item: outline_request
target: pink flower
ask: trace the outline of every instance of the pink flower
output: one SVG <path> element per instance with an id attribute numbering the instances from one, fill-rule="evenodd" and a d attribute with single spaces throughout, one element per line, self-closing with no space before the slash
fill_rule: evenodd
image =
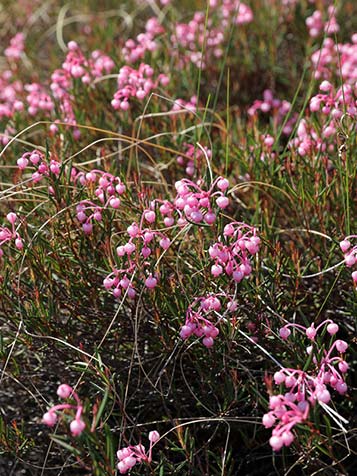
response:
<path id="1" fill-rule="evenodd" d="M 72 387 L 66 384 L 62 384 L 58 387 L 57 391 L 57 395 L 61 398 L 65 399 L 70 397 L 73 391 Z"/>
<path id="2" fill-rule="evenodd" d="M 84 430 L 86 425 L 85 424 L 81 419 L 74 419 L 70 424 L 70 430 L 72 435 L 75 436 L 79 436 L 83 431 Z"/>

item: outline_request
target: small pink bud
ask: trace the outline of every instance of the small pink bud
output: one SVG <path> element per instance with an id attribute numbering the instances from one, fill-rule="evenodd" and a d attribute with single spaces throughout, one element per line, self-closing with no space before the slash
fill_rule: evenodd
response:
<path id="1" fill-rule="evenodd" d="M 57 162 L 53 162 L 52 164 L 51 162 L 50 168 L 51 172 L 56 175 L 58 175 L 60 171 L 60 167 L 58 163 Z"/>
<path id="2" fill-rule="evenodd" d="M 117 466 L 118 470 L 119 470 L 120 474 L 126 474 L 130 468 L 123 462 L 125 461 L 120 461 Z"/>
<path id="3" fill-rule="evenodd" d="M 152 241 L 154 237 L 154 233 L 150 232 L 151 231 L 146 231 L 143 236 L 144 240 L 144 241 L 146 244 Z"/>
<path id="4" fill-rule="evenodd" d="M 344 353 L 347 350 L 348 346 L 348 345 L 345 341 L 341 340 L 336 340 L 335 346 L 336 344 L 336 348 L 340 353 Z"/>
<path id="5" fill-rule="evenodd" d="M 265 428 L 270 428 L 274 425 L 276 420 L 274 416 L 272 414 L 268 413 L 264 415 L 262 419 L 262 422 Z"/>
<path id="6" fill-rule="evenodd" d="M 227 207 L 229 204 L 229 199 L 227 197 L 223 196 L 217 198 L 216 202 L 219 208 L 223 209 Z"/>
<path id="7" fill-rule="evenodd" d="M 115 298 L 119 298 L 121 295 L 121 289 L 117 287 L 113 289 L 113 295 Z"/>
<path id="8" fill-rule="evenodd" d="M 346 383 L 342 381 L 343 382 L 338 382 L 336 386 L 336 391 L 341 394 L 343 394 L 347 392 L 348 388 Z"/>
<path id="9" fill-rule="evenodd" d="M 126 252 L 124 246 L 118 246 L 116 249 L 117 254 L 119 257 L 123 257 L 124 256 Z"/>
<path id="10" fill-rule="evenodd" d="M 325 389 L 318 393 L 317 394 L 316 396 L 318 400 L 319 401 L 327 404 L 331 399 L 331 397 L 329 391 L 326 389 Z"/>
<path id="11" fill-rule="evenodd" d="M 279 371 L 274 374 L 274 380 L 277 385 L 281 384 L 281 383 L 285 382 L 286 376 L 283 371 Z"/>
<path id="12" fill-rule="evenodd" d="M 78 44 L 74 41 L 69 41 L 68 45 L 67 45 L 69 50 L 72 51 L 76 50 L 78 48 Z"/>
<path id="13" fill-rule="evenodd" d="M 223 272 L 223 268 L 219 265 L 213 265 L 211 268 L 211 272 L 214 277 L 218 277 Z"/>
<path id="14" fill-rule="evenodd" d="M 290 390 L 290 392 L 285 393 L 284 398 L 285 396 L 285 399 L 292 403 L 296 401 L 296 394 L 294 393 Z"/>
<path id="15" fill-rule="evenodd" d="M 17 160 L 17 164 L 20 170 L 24 170 L 27 166 L 29 161 L 27 161 L 29 160 L 23 157 L 22 157 Z"/>
<path id="16" fill-rule="evenodd" d="M 296 380 L 294 376 L 288 375 L 290 376 L 287 376 L 285 380 L 285 384 L 287 388 L 291 388 L 295 386 L 296 382 Z"/>
<path id="17" fill-rule="evenodd" d="M 16 238 L 15 243 L 16 248 L 20 250 L 23 249 L 23 243 L 21 238 Z"/>
<path id="18" fill-rule="evenodd" d="M 212 212 L 207 212 L 204 216 L 204 220 L 207 224 L 211 225 L 211 224 L 215 223 L 216 219 L 216 215 Z"/>
<path id="19" fill-rule="evenodd" d="M 30 160 L 32 164 L 36 165 L 41 159 L 39 155 L 40 154 L 38 154 L 34 152 L 30 156 Z"/>
<path id="20" fill-rule="evenodd" d="M 78 419 L 79 420 L 75 419 L 70 424 L 70 430 L 72 435 L 75 436 L 79 436 L 83 431 L 85 427 L 85 423 L 82 420 Z"/>
<path id="21" fill-rule="evenodd" d="M 348 371 L 349 367 L 348 363 L 347 362 L 342 360 L 338 364 L 339 369 L 341 372 L 342 373 L 346 373 Z"/>
<path id="22" fill-rule="evenodd" d="M 332 89 L 332 85 L 329 81 L 325 80 L 320 84 L 320 87 L 319 87 L 321 91 L 327 92 L 331 90 Z"/>
<path id="23" fill-rule="evenodd" d="M 119 198 L 115 197 L 110 199 L 109 203 L 112 208 L 117 209 L 119 208 L 120 204 L 121 203 Z"/>
<path id="24" fill-rule="evenodd" d="M 312 326 L 310 326 L 310 327 L 306 329 L 306 336 L 311 340 L 313 340 L 315 338 L 317 330 L 316 332 L 316 329 Z"/>
<path id="25" fill-rule="evenodd" d="M 57 415 L 53 412 L 49 411 L 43 415 L 42 422 L 46 425 L 50 427 L 52 427 L 56 424 L 57 420 Z"/>
<path id="26" fill-rule="evenodd" d="M 64 399 L 69 398 L 73 391 L 72 387 L 66 384 L 62 384 L 58 387 L 57 392 L 57 394 L 59 397 Z"/>
<path id="27" fill-rule="evenodd" d="M 256 254 L 258 252 L 259 248 L 259 246 L 250 240 L 247 240 L 245 244 L 247 250 L 252 254 Z"/>
<path id="28" fill-rule="evenodd" d="M 122 462 L 127 466 L 125 467 L 131 468 L 137 463 L 137 459 L 133 456 L 129 455 L 131 456 L 126 457 Z"/>
<path id="29" fill-rule="evenodd" d="M 170 227 L 174 224 L 174 218 L 172 217 L 166 217 L 165 216 L 164 221 L 165 226 Z"/>
<path id="30" fill-rule="evenodd" d="M 280 329 L 279 333 L 281 338 L 285 340 L 290 336 L 291 332 L 287 327 L 284 327 Z"/>
<path id="31" fill-rule="evenodd" d="M 203 214 L 199 211 L 195 211 L 191 213 L 190 217 L 193 222 L 197 223 L 201 222 L 203 218 Z"/>
<path id="32" fill-rule="evenodd" d="M 274 138 L 271 136 L 269 135 L 264 138 L 264 143 L 267 147 L 271 147 L 274 143 Z"/>
<path id="33" fill-rule="evenodd" d="M 17 219 L 17 215 L 15 213 L 11 212 L 9 213 L 8 213 L 6 217 L 8 221 L 12 224 L 14 224 L 15 223 Z"/>
<path id="34" fill-rule="evenodd" d="M 232 236 L 234 233 L 234 226 L 230 224 L 227 224 L 224 228 L 224 232 L 223 232 L 225 236 Z"/>
<path id="35" fill-rule="evenodd" d="M 136 292 L 134 288 L 133 287 L 129 287 L 128 292 L 127 290 L 127 294 L 130 299 L 134 299 L 136 295 Z"/>
<path id="36" fill-rule="evenodd" d="M 81 222 L 82 222 L 86 221 L 87 217 L 84 211 L 79 211 L 77 214 L 77 219 Z"/>
<path id="37" fill-rule="evenodd" d="M 125 253 L 129 255 L 132 254 L 135 250 L 135 245 L 133 243 L 129 242 L 124 245 L 124 247 Z"/>
<path id="38" fill-rule="evenodd" d="M 150 289 L 152 289 L 156 287 L 157 283 L 157 279 L 151 275 L 145 280 L 145 286 Z"/>
<path id="39" fill-rule="evenodd" d="M 356 264 L 356 258 L 354 254 L 350 253 L 350 254 L 345 255 L 345 262 L 346 266 L 351 267 Z"/>
<path id="40" fill-rule="evenodd" d="M 331 335 L 333 335 L 337 333 L 339 329 L 339 326 L 335 323 L 332 323 L 328 324 L 327 328 L 327 332 Z"/>
<path id="41" fill-rule="evenodd" d="M 281 437 L 285 446 L 289 446 L 293 441 L 294 440 L 294 436 L 292 432 L 290 431 L 284 431 L 281 435 Z"/>
<path id="42" fill-rule="evenodd" d="M 170 239 L 166 237 L 163 237 L 160 241 L 159 243 L 162 249 L 163 248 L 165 250 L 169 248 L 171 243 Z"/>
<path id="43" fill-rule="evenodd" d="M 90 234 L 92 233 L 93 228 L 92 224 L 88 222 L 89 223 L 84 223 L 82 226 L 84 233 L 89 235 Z"/>
<path id="44" fill-rule="evenodd" d="M 221 191 L 225 191 L 229 186 L 229 182 L 226 178 L 222 178 L 218 180 L 217 185 L 217 189 L 218 187 Z"/>
<path id="45" fill-rule="evenodd" d="M 244 278 L 244 274 L 240 271 L 234 271 L 232 275 L 234 280 L 235 281 L 239 283 Z"/>
<path id="46" fill-rule="evenodd" d="M 120 195 L 121 195 L 125 192 L 126 188 L 124 184 L 120 183 L 118 184 L 117 184 L 115 188 L 117 193 Z"/>
<path id="47" fill-rule="evenodd" d="M 340 247 L 343 253 L 347 253 L 345 252 L 350 248 L 351 244 L 348 240 L 342 240 L 340 243 Z"/>
<path id="48" fill-rule="evenodd" d="M 279 396 L 275 395 L 271 396 L 270 395 L 269 402 L 269 408 L 273 410 L 281 406 L 281 400 Z"/>
<path id="49" fill-rule="evenodd" d="M 270 446 L 271 446 L 274 451 L 279 451 L 282 447 L 284 443 L 282 438 L 277 436 L 272 436 L 269 441 Z"/>
<path id="50" fill-rule="evenodd" d="M 148 438 L 150 442 L 155 443 L 160 439 L 160 434 L 156 431 L 151 431 L 149 434 Z"/>
<path id="51" fill-rule="evenodd" d="M 180 337 L 184 340 L 188 338 L 192 333 L 193 331 L 191 327 L 190 326 L 184 325 L 181 329 L 180 333 Z"/>
<path id="52" fill-rule="evenodd" d="M 141 251 L 141 253 L 144 258 L 148 258 L 151 254 L 151 249 L 148 247 L 144 246 Z"/>
<path id="53" fill-rule="evenodd" d="M 122 101 L 120 104 L 120 106 L 123 111 L 127 111 L 130 107 L 129 102 L 127 101 Z"/>
<path id="54" fill-rule="evenodd" d="M 214 344 L 214 341 L 212 337 L 204 337 L 202 341 L 203 345 L 207 347 L 207 348 L 211 348 Z"/>
<path id="55" fill-rule="evenodd" d="M 144 213 L 144 217 L 147 222 L 151 224 L 155 222 L 156 218 L 155 212 L 149 210 Z"/>

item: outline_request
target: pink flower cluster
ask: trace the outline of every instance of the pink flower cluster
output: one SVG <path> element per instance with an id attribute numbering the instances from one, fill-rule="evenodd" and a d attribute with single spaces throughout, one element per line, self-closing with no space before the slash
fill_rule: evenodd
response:
<path id="1" fill-rule="evenodd" d="M 234 312 L 237 308 L 237 304 L 231 297 L 221 293 L 217 294 L 210 294 L 206 296 L 195 298 L 191 305 L 187 308 L 185 322 L 180 331 L 180 336 L 184 341 L 193 335 L 202 339 L 202 343 L 205 347 L 210 348 L 214 345 L 214 339 L 218 336 L 219 332 L 217 325 L 224 317 L 219 314 L 217 314 L 222 308 L 221 298 L 228 298 L 228 303 L 226 307 L 227 312 Z M 216 323 L 211 322 L 213 316 L 215 319 Z"/>
<path id="2" fill-rule="evenodd" d="M 210 15 L 206 23 L 206 16 L 204 12 L 195 12 L 192 19 L 187 23 L 177 23 L 174 32 L 171 36 L 171 40 L 175 48 L 180 48 L 184 50 L 184 54 L 181 63 L 191 62 L 199 68 L 205 69 L 209 61 L 222 57 L 224 40 L 232 20 L 238 25 L 242 25 L 253 21 L 253 13 L 250 7 L 239 0 L 210 0 L 210 5 L 213 15 Z M 202 57 L 202 48 L 205 43 L 205 57 Z"/>
<path id="3" fill-rule="evenodd" d="M 26 100 L 28 104 L 28 113 L 32 116 L 36 115 L 40 111 L 47 113 L 51 113 L 54 109 L 54 104 L 50 96 L 42 85 L 38 83 L 32 83 L 24 85 L 24 89 L 27 93 Z"/>
<path id="4" fill-rule="evenodd" d="M 253 20 L 253 13 L 250 7 L 244 3 L 239 0 L 210 0 L 210 7 L 214 9 L 220 8 L 220 14 L 222 19 L 222 23 L 225 27 L 229 26 L 230 22 L 233 20 L 235 24 L 240 25 L 251 23 Z"/>
<path id="5" fill-rule="evenodd" d="M 323 30 L 324 28 L 323 13 L 319 10 L 315 10 L 312 15 L 306 18 L 306 25 L 308 29 L 309 33 L 309 35 L 313 38 L 314 38 L 318 37 Z"/>
<path id="6" fill-rule="evenodd" d="M 158 44 L 155 40 L 156 36 L 157 36 L 165 32 L 164 28 L 163 28 L 156 17 L 151 17 L 147 22 L 145 28 L 145 32 L 138 35 L 135 40 L 129 39 L 125 42 L 125 46 L 122 51 L 125 61 L 129 63 L 133 63 L 139 60 L 144 58 L 146 52 L 155 52 L 158 48 Z"/>
<path id="7" fill-rule="evenodd" d="M 48 162 L 45 157 L 43 153 L 35 149 L 33 151 L 24 153 L 17 161 L 17 166 L 22 172 L 30 166 L 36 169 L 32 174 L 32 179 L 34 183 L 39 182 L 44 176 L 48 177 L 51 173 L 57 176 L 60 174 L 61 164 L 58 160 L 52 159 Z"/>
<path id="8" fill-rule="evenodd" d="M 332 4 L 328 8 L 328 17 L 326 21 L 323 20 L 323 13 L 319 10 L 314 11 L 313 14 L 306 19 L 306 24 L 309 31 L 309 35 L 313 38 L 317 37 L 324 31 L 328 35 L 332 35 L 338 32 L 340 28 L 337 22 L 336 15 L 336 9 Z"/>
<path id="9" fill-rule="evenodd" d="M 160 86 L 158 85 L 167 86 L 169 82 L 168 76 L 164 74 L 159 74 L 155 80 L 154 77 L 154 71 L 152 67 L 147 64 L 141 63 L 138 69 L 134 69 L 126 65 L 121 68 L 118 75 L 118 88 L 111 103 L 114 109 L 120 109 L 124 111 L 128 110 L 130 107 L 130 99 L 135 98 L 142 100 L 148 96 L 153 91 Z"/>
<path id="10" fill-rule="evenodd" d="M 21 82 L 17 80 L 13 80 L 14 77 L 12 72 L 9 70 L 5 70 L 0 76 L 0 119 L 4 118 L 11 118 L 15 112 L 23 110 L 23 101 L 18 100 L 18 96 L 23 90 L 23 86 Z"/>
<path id="11" fill-rule="evenodd" d="M 60 384 L 57 390 L 57 394 L 60 398 L 65 399 L 74 399 L 75 404 L 70 403 L 60 404 L 56 405 L 52 407 L 43 415 L 42 422 L 49 427 L 53 427 L 57 423 L 58 419 L 57 412 L 67 410 L 75 410 L 75 415 L 74 419 L 70 422 L 70 429 L 72 436 L 79 436 L 84 430 L 86 426 L 82 418 L 83 406 L 77 394 L 72 387 L 66 384 Z"/>
<path id="12" fill-rule="evenodd" d="M 74 97 L 71 93 L 73 86 L 73 81 L 79 79 L 85 84 L 90 84 L 95 79 L 111 72 L 115 65 L 113 60 L 98 50 L 94 51 L 89 59 L 85 57 L 77 43 L 71 40 L 68 44 L 69 51 L 61 68 L 54 71 L 51 77 L 52 82 L 50 86 L 54 97 L 59 100 L 64 122 L 73 125 L 77 124 L 73 108 Z M 79 138 L 80 134 L 79 129 L 75 128 L 73 133 L 75 138 Z M 54 123 L 51 128 L 52 132 L 56 133 L 58 129 Z"/>
<path id="13" fill-rule="evenodd" d="M 316 401 L 326 403 L 330 402 L 331 396 L 325 385 L 328 384 L 341 395 L 347 393 L 347 386 L 344 379 L 344 374 L 348 371 L 349 367 L 347 363 L 341 356 L 332 356 L 334 349 L 342 355 L 347 350 L 348 344 L 342 340 L 338 339 L 333 342 L 328 351 L 324 350 L 322 355 L 318 355 L 321 349 L 316 345 L 310 345 L 307 349 L 308 356 L 312 355 L 312 362 L 316 367 L 316 372 L 313 376 L 299 369 L 284 369 L 278 372 L 274 376 L 275 384 L 280 384 L 284 383 L 286 387 L 290 389 L 290 395 L 295 390 L 294 398 L 299 401 L 308 400 L 312 403 Z M 339 329 L 338 325 L 331 320 L 326 320 L 315 328 L 313 323 L 307 328 L 297 324 L 290 324 L 280 329 L 280 335 L 284 340 L 288 338 L 290 334 L 289 326 L 302 330 L 310 341 L 314 343 L 319 330 L 322 329 L 332 336 L 336 334 Z"/>
<path id="14" fill-rule="evenodd" d="M 3 245 L 11 241 L 14 241 L 15 247 L 19 250 L 23 249 L 23 242 L 20 236 L 15 227 L 15 224 L 18 218 L 14 212 L 9 212 L 6 217 L 11 226 L 11 230 L 8 226 L 0 226 L 0 259 L 4 254 L 2 247 Z"/>
<path id="15" fill-rule="evenodd" d="M 127 290 L 128 296 L 133 299 L 137 293 L 129 277 L 133 274 L 134 270 L 145 268 L 151 264 L 146 260 L 151 256 L 166 250 L 170 247 L 171 243 L 170 239 L 160 231 L 148 227 L 145 225 L 153 225 L 157 219 L 155 211 L 155 202 L 152 202 L 151 207 L 144 210 L 139 224 L 134 222 L 126 229 L 130 239 L 123 245 L 119 245 L 116 249 L 117 256 L 121 259 L 127 258 L 127 266 L 121 269 L 116 268 L 105 278 L 103 283 L 105 288 L 112 290 L 114 297 L 120 297 L 123 290 Z M 152 289 L 156 287 L 158 280 L 157 276 L 150 273 L 144 279 L 145 288 Z M 158 248 L 154 240 L 158 240 Z"/>
<path id="16" fill-rule="evenodd" d="M 289 144 L 290 148 L 295 148 L 300 156 L 310 156 L 314 153 L 325 152 L 327 147 L 325 143 L 318 132 L 316 132 L 312 125 L 309 124 L 305 119 L 301 119 L 297 128 L 296 135 Z"/>
<path id="17" fill-rule="evenodd" d="M 357 33 L 352 36 L 352 43 L 336 44 L 332 38 L 326 38 L 323 42 L 322 47 L 313 53 L 311 57 L 312 64 L 314 71 L 314 75 L 316 79 L 326 79 L 328 80 L 335 76 L 339 79 L 341 75 L 344 82 L 354 85 L 357 79 Z"/>
<path id="18" fill-rule="evenodd" d="M 347 267 L 353 267 L 357 262 L 357 245 L 352 246 L 350 239 L 356 239 L 357 235 L 350 235 L 340 242 L 340 247 L 343 253 L 344 253 L 344 257 L 345 263 Z M 355 287 L 357 287 L 357 271 L 353 271 L 351 275 L 354 283 Z"/>
<path id="19" fill-rule="evenodd" d="M 147 273 L 146 268 L 153 266 L 148 259 L 152 256 L 156 256 L 166 251 L 171 245 L 171 239 L 159 229 L 153 228 L 158 219 L 163 220 L 164 226 L 169 228 L 175 225 L 176 218 L 178 214 L 176 225 L 183 227 L 189 223 L 212 225 L 216 220 L 217 216 L 211 203 L 213 199 L 219 210 L 228 207 L 229 200 L 225 193 L 229 186 L 228 180 L 219 176 L 212 184 L 208 191 L 203 188 L 204 182 L 200 179 L 195 183 L 188 179 L 183 179 L 175 183 L 177 194 L 173 201 L 158 199 L 152 200 L 149 205 L 142 213 L 140 222 L 134 222 L 126 229 L 129 236 L 128 241 L 116 247 L 116 255 L 127 264 L 119 266 L 113 266 L 111 273 L 103 280 L 104 287 L 112 292 L 115 297 L 120 297 L 125 290 L 130 298 L 134 298 L 136 293 L 132 279 L 133 274 L 138 271 L 143 274 L 136 276 L 143 279 L 145 287 L 149 289 L 155 288 L 160 277 L 152 272 Z M 92 218 L 96 219 L 95 214 L 99 211 L 92 202 L 87 200 L 77 206 L 78 219 L 86 222 Z M 84 213 L 86 208 L 94 209 L 94 213 L 89 217 Z M 248 244 L 248 238 L 244 236 Z M 92 231 L 91 227 L 88 232 Z"/>
<path id="20" fill-rule="evenodd" d="M 356 98 L 357 94 L 357 86 L 354 87 L 349 84 L 344 84 L 335 91 L 330 81 L 324 80 L 320 85 L 320 93 L 312 97 L 310 101 L 310 110 L 313 112 L 321 111 L 325 116 L 330 117 L 334 120 L 338 120 L 342 117 L 344 113 L 348 113 L 351 117 L 356 118 L 357 116 L 357 102 Z M 324 127 L 323 132 L 323 137 L 328 137 L 335 133 L 336 128 L 330 124 Z"/>
<path id="21" fill-rule="evenodd" d="M 310 407 L 308 403 L 304 402 L 295 403 L 285 396 L 281 395 L 275 395 L 270 397 L 269 402 L 270 411 L 264 415 L 262 421 L 265 428 L 271 428 L 276 424 L 275 428 L 272 431 L 272 435 L 269 442 L 274 451 L 279 451 L 284 446 L 290 446 L 294 439 L 293 431 L 291 431 L 296 424 L 303 423 L 308 417 Z"/>
<path id="22" fill-rule="evenodd" d="M 249 107 L 248 111 L 248 115 L 252 117 L 256 115 L 258 111 L 265 113 L 270 113 L 273 119 L 275 128 L 284 122 L 286 115 L 290 113 L 291 107 L 291 103 L 285 100 L 275 99 L 271 90 L 268 89 L 263 92 L 263 100 L 255 100 L 252 106 Z M 283 134 L 288 135 L 292 132 L 294 123 L 296 122 L 296 114 L 293 114 L 290 118 L 286 123 L 283 129 Z"/>
<path id="23" fill-rule="evenodd" d="M 80 78 L 83 83 L 88 84 L 95 78 L 100 77 L 111 72 L 115 65 L 112 59 L 98 50 L 93 51 L 89 59 L 85 57 L 78 44 L 74 41 L 70 41 L 68 44 L 68 52 L 60 70 L 56 70 L 52 78 L 53 81 L 51 89 L 56 97 L 60 97 L 63 93 L 61 90 L 65 79 L 67 80 L 65 90 L 72 84 L 72 80 L 75 79 Z M 61 78 L 58 84 L 56 80 L 57 74 L 62 77 Z"/>
<path id="24" fill-rule="evenodd" d="M 117 466 L 120 474 L 125 474 L 134 466 L 138 463 L 151 463 L 152 459 L 152 451 L 153 445 L 157 443 L 160 438 L 159 432 L 155 431 L 150 431 L 148 438 L 150 442 L 150 446 L 147 454 L 145 448 L 141 443 L 135 446 L 129 446 L 122 449 L 118 450 L 117 455 L 119 462 Z"/>
<path id="25" fill-rule="evenodd" d="M 183 145 L 184 149 L 183 151 L 186 156 L 179 156 L 175 159 L 180 166 L 185 167 L 185 171 L 188 176 L 192 177 L 196 170 L 201 170 L 201 166 L 205 161 L 205 156 L 211 159 L 212 155 L 211 150 L 204 146 L 204 150 L 191 144 L 185 143 Z"/>
<path id="26" fill-rule="evenodd" d="M 208 20 L 207 30 L 205 24 L 205 13 L 199 11 L 194 13 L 192 20 L 187 23 L 176 23 L 174 32 L 171 36 L 171 40 L 175 49 L 179 49 L 183 50 L 183 55 L 180 62 L 182 65 L 191 62 L 199 68 L 206 69 L 208 59 L 220 58 L 223 54 L 223 50 L 222 46 L 224 39 L 224 31 L 220 28 L 214 28 L 212 19 Z M 206 43 L 205 58 L 202 57 L 202 45 Z"/>
<path id="27" fill-rule="evenodd" d="M 211 14 L 206 23 L 206 16 L 204 12 L 198 11 L 195 12 L 192 19 L 187 23 L 177 23 L 171 38 L 174 48 L 183 49 L 183 57 L 181 57 L 181 64 L 185 64 L 190 62 L 200 68 L 205 69 L 209 61 L 222 57 L 223 53 L 223 46 L 226 35 L 232 20 L 238 25 L 242 25 L 252 22 L 253 18 L 253 12 L 248 6 L 239 0 L 210 0 Z M 205 43 L 205 57 L 202 57 L 202 48 Z"/>
<path id="28" fill-rule="evenodd" d="M 163 215 L 171 215 L 174 208 L 179 213 L 180 217 L 177 223 L 183 227 L 188 221 L 197 224 L 204 223 L 211 225 L 215 223 L 217 216 L 213 208 L 212 199 L 214 199 L 215 203 L 219 210 L 227 208 L 229 204 L 229 199 L 225 194 L 229 186 L 228 180 L 223 177 L 218 177 L 212 184 L 208 190 L 204 190 L 203 186 L 204 184 L 202 180 L 198 180 L 196 183 L 186 178 L 180 180 L 175 183 L 175 187 L 177 194 L 172 206 L 167 206 L 163 205 L 160 210 Z"/>
<path id="29" fill-rule="evenodd" d="M 238 283 L 251 274 L 252 270 L 249 257 L 259 252 L 260 239 L 257 235 L 257 230 L 253 227 L 241 222 L 231 222 L 224 227 L 223 236 L 220 236 L 218 242 L 209 247 L 209 254 L 214 263 L 211 268 L 212 275 L 216 278 L 224 273 Z"/>
<path id="30" fill-rule="evenodd" d="M 23 85 L 20 81 L 16 79 L 12 71 L 8 69 L 0 73 L 0 121 L 13 118 L 14 114 L 24 109 L 24 102 L 19 98 L 23 91 Z M 4 145 L 9 141 L 9 137 L 17 132 L 10 123 L 4 128 L 4 132 L 0 136 L 0 143 Z"/>
<path id="31" fill-rule="evenodd" d="M 188 102 L 183 99 L 179 98 L 174 101 L 174 104 L 172 108 L 173 111 L 188 110 L 193 112 L 196 111 L 197 107 L 197 96 L 192 96 Z"/>
<path id="32" fill-rule="evenodd" d="M 4 53 L 7 59 L 10 59 L 16 61 L 20 59 L 22 54 L 24 50 L 24 46 L 25 38 L 24 34 L 21 32 L 15 35 L 10 41 L 10 45 L 5 49 Z"/>
<path id="33" fill-rule="evenodd" d="M 72 176 L 72 180 L 79 183 L 83 186 L 91 188 L 94 188 L 94 194 L 101 204 L 97 204 L 89 200 L 83 200 L 76 206 L 77 218 L 82 225 L 83 231 L 87 234 L 91 234 L 93 229 L 92 220 L 94 220 L 98 222 L 102 220 L 102 214 L 103 210 L 109 208 L 114 209 L 118 209 L 121 203 L 120 196 L 124 194 L 126 190 L 126 188 L 120 178 L 102 170 L 94 169 L 86 173 L 73 171 Z"/>
<path id="34" fill-rule="evenodd" d="M 274 374 L 275 385 L 285 386 L 287 393 L 271 396 L 269 405 L 270 411 L 263 416 L 263 423 L 266 428 L 273 427 L 279 421 L 272 434 L 270 444 L 275 451 L 279 451 L 284 445 L 288 446 L 295 440 L 291 430 L 297 423 L 301 423 L 308 418 L 310 407 L 318 403 L 324 407 L 331 401 L 331 395 L 328 386 L 342 395 L 348 391 L 344 376 L 350 367 L 341 355 L 346 352 L 348 345 L 345 341 L 338 339 L 329 344 L 329 349 L 316 342 L 319 332 L 322 338 L 326 332 L 331 336 L 336 335 L 340 327 L 329 318 L 316 327 L 312 324 L 308 327 L 293 323 L 288 324 L 280 329 L 280 335 L 284 340 L 288 339 L 291 333 L 290 328 L 295 328 L 302 331 L 311 342 L 307 349 L 307 363 L 304 367 L 304 370 L 291 368 L 283 368 Z M 307 369 L 309 365 L 313 365 L 313 370 L 308 373 Z M 335 350 L 339 354 L 334 356 Z"/>

